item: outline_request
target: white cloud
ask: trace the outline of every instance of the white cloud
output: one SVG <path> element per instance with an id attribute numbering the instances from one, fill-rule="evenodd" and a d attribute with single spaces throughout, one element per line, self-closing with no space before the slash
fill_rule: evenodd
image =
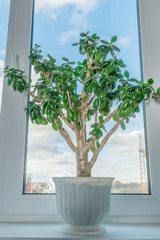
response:
<path id="1" fill-rule="evenodd" d="M 72 30 L 65 32 L 61 33 L 61 34 L 58 38 L 61 43 L 64 43 L 70 40 L 79 36 L 79 31 L 77 30 Z"/>
<path id="2" fill-rule="evenodd" d="M 140 172 L 139 151 L 139 134 L 141 134 L 143 139 L 144 133 L 144 132 L 142 128 L 141 130 L 136 130 L 128 132 L 121 132 L 120 130 L 112 136 L 98 157 L 95 168 L 93 170 L 94 176 L 113 176 L 122 181 L 129 182 L 140 182 Z M 143 140 L 143 145 L 144 143 L 144 138 Z"/>
<path id="3" fill-rule="evenodd" d="M 79 30 L 84 31 L 84 29 L 87 30 L 88 26 L 87 21 L 87 17 L 88 13 L 95 11 L 98 4 L 98 0 L 87 0 L 89 1 L 83 0 L 61 0 L 57 1 L 49 0 L 44 1 L 42 0 L 38 0 L 40 1 L 36 1 L 35 7 L 35 11 L 53 19 L 57 21 L 61 18 L 65 18 L 65 22 L 66 21 L 74 26 L 79 27 Z M 66 7 L 70 7 L 70 11 L 65 12 Z M 66 12 L 68 14 L 70 14 L 65 16 Z"/>
<path id="4" fill-rule="evenodd" d="M 69 21 L 73 24 L 80 27 L 80 28 L 87 29 L 88 25 L 86 19 L 87 16 L 89 12 L 94 12 L 96 9 L 97 4 L 98 4 L 97 0 L 88 1 L 84 0 L 80 1 L 77 1 L 77 5 L 75 5 L 75 9 L 72 13 L 72 15 Z"/>
<path id="5" fill-rule="evenodd" d="M 117 145 L 122 144 L 134 144 L 132 143 L 139 140 L 139 134 L 142 134 L 143 136 L 143 129 L 139 130 L 135 130 L 130 132 L 119 132 L 112 136 L 110 139 L 109 143 L 112 144 L 116 145 L 119 144 Z"/>
<path id="6" fill-rule="evenodd" d="M 130 37 L 119 37 L 118 40 L 117 44 L 122 48 L 128 48 L 128 47 L 130 44 L 132 38 Z"/>
<path id="7" fill-rule="evenodd" d="M 56 20 L 57 18 L 55 14 L 54 13 L 50 13 L 52 14 L 50 15 L 53 20 Z"/>
<path id="8" fill-rule="evenodd" d="M 83 0 L 60 0 L 56 1 L 50 0 L 38 0 L 40 1 L 36 1 L 35 8 L 36 12 L 47 10 L 52 11 L 58 8 L 60 8 L 64 7 L 68 5 L 73 5 L 77 11 L 89 12 L 90 11 L 94 10 L 97 4 L 97 0 L 87 0 L 89 1 Z"/>

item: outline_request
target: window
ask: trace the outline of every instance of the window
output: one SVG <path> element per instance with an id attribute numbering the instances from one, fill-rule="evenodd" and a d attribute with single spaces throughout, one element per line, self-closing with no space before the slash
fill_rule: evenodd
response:
<path id="1" fill-rule="evenodd" d="M 33 37 L 33 45 L 40 44 L 43 51 L 43 56 L 46 57 L 47 53 L 51 53 L 57 60 L 57 64 L 62 64 L 62 57 L 66 57 L 73 61 L 82 61 L 87 57 L 79 54 L 78 48 L 73 47 L 72 43 L 78 41 L 80 32 L 90 30 L 91 33 L 96 33 L 103 39 L 110 41 L 111 37 L 117 34 L 118 38 L 118 45 L 122 52 L 117 56 L 123 59 L 131 76 L 140 80 L 141 79 L 139 49 L 137 14 L 137 4 L 136 0 L 123 0 L 123 6 L 121 0 L 99 1 L 74 1 L 70 2 L 66 1 L 62 2 L 55 1 L 45 4 L 40 0 L 35 0 L 34 26 Z M 115 181 L 112 190 L 113 193 L 149 193 L 147 174 L 144 133 L 143 114 L 143 110 L 141 105 L 141 113 L 137 115 L 136 119 L 131 119 L 125 132 L 119 128 L 106 145 L 99 156 L 97 161 L 92 171 L 92 176 L 105 176 L 115 177 Z M 30 122 L 29 127 L 26 178 L 26 193 L 55 193 L 55 188 L 52 179 L 53 176 L 76 176 L 75 155 L 70 149 L 59 133 L 52 130 L 51 124 L 48 126 L 38 126 Z M 38 77 L 32 70 L 32 80 Z M 106 125 L 106 128 L 109 132 L 110 126 Z"/>
<path id="2" fill-rule="evenodd" d="M 26 121 L 25 113 L 21 110 L 26 103 L 26 96 L 14 92 L 4 84 L 0 124 L 0 220 L 17 221 L 58 221 L 55 199 L 55 195 L 27 195 L 22 193 L 23 185 L 24 153 L 25 143 Z M 110 216 L 108 216 L 108 220 L 116 221 L 145 222 L 158 222 L 160 213 L 159 210 L 160 199 L 158 183 L 160 179 L 159 171 L 160 167 L 159 154 L 160 156 L 159 139 L 159 129 L 160 107 L 152 101 L 146 105 L 146 116 L 150 166 L 151 184 L 152 190 L 151 195 L 141 195 L 137 196 L 129 195 L 112 196 Z M 7 47 L 6 58 L 6 64 L 13 66 L 19 65 L 28 75 L 29 63 L 27 59 L 30 51 L 31 28 L 32 16 L 32 0 L 11 0 L 9 27 Z M 160 20 L 159 12 L 160 4 L 159 0 L 152 1 L 148 0 L 138 0 L 139 7 L 140 25 L 144 81 L 152 77 L 155 79 L 155 87 L 159 87 L 159 77 L 160 73 L 159 66 L 159 59 L 160 51 L 159 46 L 160 38 L 160 34 L 155 26 L 160 26 Z M 11 61 L 11 55 L 14 56 L 12 64 Z"/>
<path id="3" fill-rule="evenodd" d="M 2 96 L 3 80 L 3 71 L 5 59 L 6 48 L 7 36 L 8 23 L 9 11 L 10 2 L 8 0 L 6 1 L 1 1 L 0 4 L 0 10 L 1 14 L 0 17 L 1 27 L 1 31 L 0 48 L 0 111 L 1 109 L 1 100 Z"/>

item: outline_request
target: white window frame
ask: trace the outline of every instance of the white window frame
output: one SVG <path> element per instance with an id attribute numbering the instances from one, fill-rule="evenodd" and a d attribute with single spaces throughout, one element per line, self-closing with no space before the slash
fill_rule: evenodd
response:
<path id="1" fill-rule="evenodd" d="M 26 94 L 20 94 L 7 87 L 4 81 L 3 88 L 3 92 L 0 123 L 0 221 L 8 221 L 12 222 L 17 221 L 62 221 L 57 213 L 55 195 L 28 195 L 22 194 L 25 144 L 26 121 L 26 117 L 22 107 L 26 105 L 27 98 Z M 107 221 L 122 222 L 160 222 L 160 188 L 157 183 L 160 182 L 160 173 L 159 175 L 160 163 L 159 159 L 160 153 L 160 146 L 159 142 L 160 130 L 159 126 L 160 112 L 160 106 L 152 101 L 146 104 L 146 115 L 149 157 L 149 168 L 151 180 L 151 195 L 113 195 L 111 198 L 111 209 L 110 214 L 107 218 Z M 6 65 L 23 69 L 29 75 L 29 62 L 27 58 L 30 53 L 30 46 L 32 19 L 33 0 L 11 0 L 6 57 Z M 143 73 L 144 83 L 151 77 L 155 79 L 155 87 L 159 87 L 160 65 L 159 57 L 160 55 L 160 33 L 158 31 L 160 24 L 160 13 L 159 15 L 160 4 L 160 0 L 138 0 L 141 34 L 141 45 L 143 68 Z M 156 25 L 158 26 L 156 30 Z"/>

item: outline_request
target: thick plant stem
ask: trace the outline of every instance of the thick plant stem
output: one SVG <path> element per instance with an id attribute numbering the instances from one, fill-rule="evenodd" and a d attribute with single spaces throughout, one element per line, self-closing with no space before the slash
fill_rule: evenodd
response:
<path id="1" fill-rule="evenodd" d="M 81 115 L 81 128 L 79 132 L 79 138 L 77 138 L 77 149 L 76 153 L 77 167 L 77 177 L 91 177 L 91 171 L 90 164 L 88 162 L 88 152 L 85 147 L 86 145 L 86 123 L 84 119 L 83 120 L 83 115 Z"/>
<path id="2" fill-rule="evenodd" d="M 77 163 L 77 177 L 91 177 L 91 171 L 90 164 L 88 162 L 88 152 L 86 150 L 82 149 L 77 149 L 76 157 Z"/>

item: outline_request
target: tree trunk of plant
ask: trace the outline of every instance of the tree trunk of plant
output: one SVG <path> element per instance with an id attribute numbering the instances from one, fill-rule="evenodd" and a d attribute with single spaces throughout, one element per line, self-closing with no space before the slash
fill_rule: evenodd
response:
<path id="1" fill-rule="evenodd" d="M 91 177 L 91 169 L 88 163 L 88 153 L 87 151 L 82 149 L 78 149 L 76 154 L 77 166 L 77 177 Z"/>
<path id="2" fill-rule="evenodd" d="M 87 144 L 86 139 L 86 122 L 84 121 L 82 121 L 80 133 L 80 137 L 81 138 L 77 139 L 77 150 L 76 154 L 77 166 L 77 177 L 91 177 L 91 169 L 89 164 L 88 163 L 88 152 L 85 148 L 86 144 Z"/>

